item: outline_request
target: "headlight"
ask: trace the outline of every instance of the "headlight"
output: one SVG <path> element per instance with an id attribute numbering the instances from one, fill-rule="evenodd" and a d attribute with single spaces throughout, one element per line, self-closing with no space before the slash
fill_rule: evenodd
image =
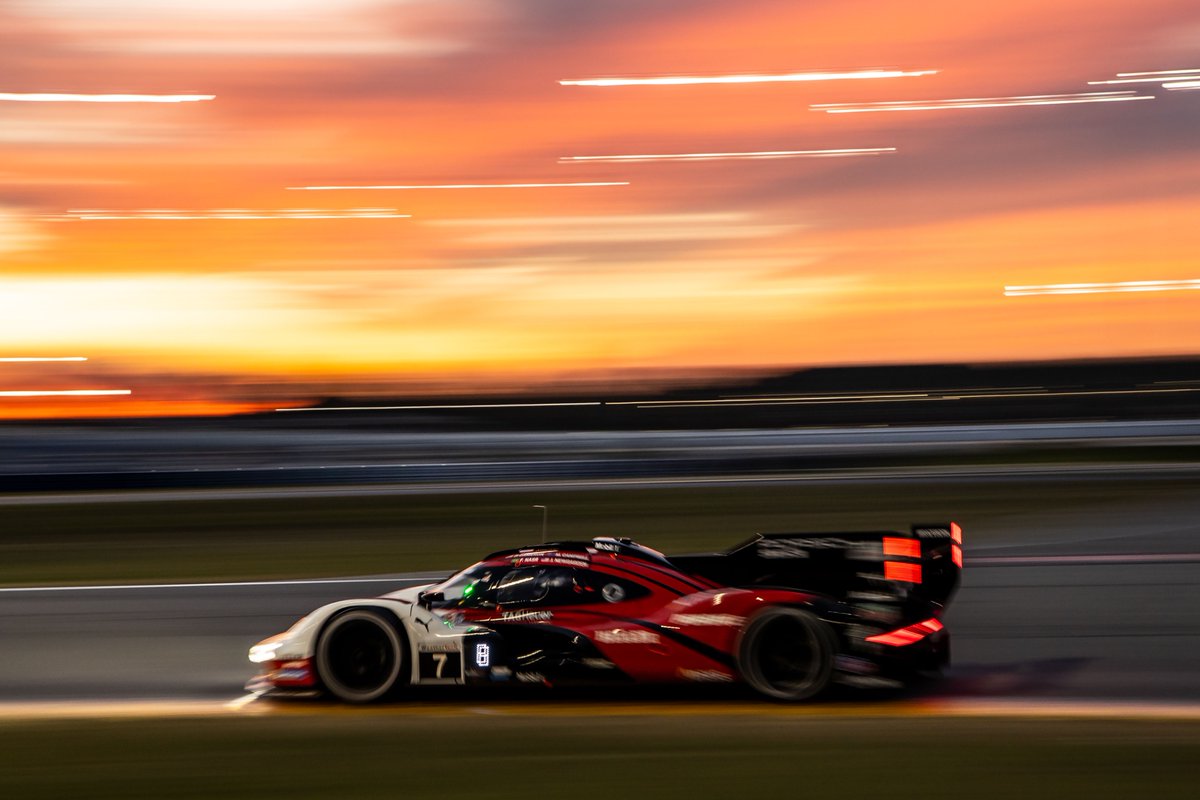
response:
<path id="1" fill-rule="evenodd" d="M 282 647 L 282 642 L 278 641 L 267 640 L 251 647 L 248 656 L 249 660 L 254 663 L 261 663 L 275 660 L 277 652 Z"/>

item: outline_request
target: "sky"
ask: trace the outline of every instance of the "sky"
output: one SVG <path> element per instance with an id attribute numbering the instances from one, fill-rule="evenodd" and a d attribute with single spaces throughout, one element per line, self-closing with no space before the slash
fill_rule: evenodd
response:
<path id="1" fill-rule="evenodd" d="M 826 365 L 1173 355 L 1200 353 L 1200 154 L 1200 9 L 1185 0 L 1013 0 L 998 4 L 877 0 L 254 0 L 0 0 L 0 417 L 201 413 L 308 403 L 319 394 L 486 390 L 640 376 L 729 373 Z"/>

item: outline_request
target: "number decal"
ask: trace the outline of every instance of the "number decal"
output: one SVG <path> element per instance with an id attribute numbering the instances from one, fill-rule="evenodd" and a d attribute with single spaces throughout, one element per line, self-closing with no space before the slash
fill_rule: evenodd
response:
<path id="1" fill-rule="evenodd" d="M 457 681 L 462 679 L 462 655 L 458 652 L 424 652 L 419 654 L 419 669 L 420 679 L 426 681 Z"/>

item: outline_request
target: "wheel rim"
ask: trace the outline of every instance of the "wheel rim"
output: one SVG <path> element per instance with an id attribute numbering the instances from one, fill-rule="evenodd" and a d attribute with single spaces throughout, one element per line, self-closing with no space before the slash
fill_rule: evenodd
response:
<path id="1" fill-rule="evenodd" d="M 367 701 L 376 699 L 386 693 L 396 681 L 400 668 L 399 642 L 394 631 L 374 615 L 364 612 L 352 612 L 334 620 L 322 638 L 319 662 L 321 676 L 328 689 L 343 699 L 354 701 Z"/>
<path id="2" fill-rule="evenodd" d="M 801 692 L 812 686 L 820 671 L 821 665 L 820 661 L 821 645 L 811 627 L 800 620 L 789 618 L 778 618 L 767 623 L 759 634 L 758 645 L 758 661 L 760 675 L 765 684 L 778 691 L 789 695 Z"/>
<path id="3" fill-rule="evenodd" d="M 820 693 L 830 681 L 836 644 L 824 623 L 807 611 L 788 608 L 773 608 L 765 610 L 749 624 L 738 647 L 739 657 L 738 666 L 744 680 L 758 692 L 774 699 L 789 701 L 803 700 Z"/>

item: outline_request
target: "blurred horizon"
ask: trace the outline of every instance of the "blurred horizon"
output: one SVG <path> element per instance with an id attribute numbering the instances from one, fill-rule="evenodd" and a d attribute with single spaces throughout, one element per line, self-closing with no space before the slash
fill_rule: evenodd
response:
<path id="1" fill-rule="evenodd" d="M 562 0 L 270 0 L 254 3 L 129 0 L 0 0 L 0 419 L 224 414 L 305 402 L 317 397 L 548 393 L 609 384 L 649 390 L 815 367 L 864 364 L 997 363 L 1200 355 L 1199 161 L 1193 144 L 1200 125 L 1200 12 L 1181 0 L 1140 3 L 1018 0 L 993 7 L 872 0 L 850 2 Z"/>
<path id="2" fill-rule="evenodd" d="M 575 401 L 559 405 L 658 403 L 722 403 L 721 398 L 742 398 L 769 406 L 780 400 L 815 400 L 823 394 L 852 407 L 869 396 L 861 392 L 884 392 L 875 414 L 911 422 L 898 408 L 908 396 L 894 391 L 929 391 L 928 400 L 996 398 L 1001 404 L 989 412 L 998 420 L 1035 412 L 1019 399 L 1031 397 L 1034 404 L 1059 395 L 1073 397 L 1074 412 L 1050 411 L 1054 419 L 1089 418 L 1075 403 L 1091 395 L 1138 395 L 1120 400 L 1118 412 L 1106 400 L 1097 402 L 1112 419 L 1151 418 L 1164 411 L 1161 400 L 1170 403 L 1169 417 L 1177 418 L 1191 407 L 1189 398 L 1200 391 L 1200 354 L 1120 358 L 1014 360 L 984 362 L 857 363 L 759 368 L 638 369 L 564 373 L 550 376 L 495 375 L 417 376 L 402 380 L 325 380 L 296 377 L 283 381 L 232 379 L 227 376 L 152 375 L 147 391 L 113 396 L 8 396 L 0 410 L 0 421 L 190 417 L 224 417 L 275 411 L 354 408 L 389 410 L 394 402 L 415 403 L 414 410 L 423 406 L 470 409 L 472 403 L 496 403 L 495 408 L 535 409 L 540 401 Z M 959 410 L 917 415 L 928 422 L 957 419 Z M 105 373 L 108 379 L 136 383 L 140 376 Z M 204 386 L 212 399 L 195 400 L 196 386 Z M 815 422 L 797 410 L 796 424 Z M 773 416 L 762 407 L 754 412 L 765 421 Z"/>

